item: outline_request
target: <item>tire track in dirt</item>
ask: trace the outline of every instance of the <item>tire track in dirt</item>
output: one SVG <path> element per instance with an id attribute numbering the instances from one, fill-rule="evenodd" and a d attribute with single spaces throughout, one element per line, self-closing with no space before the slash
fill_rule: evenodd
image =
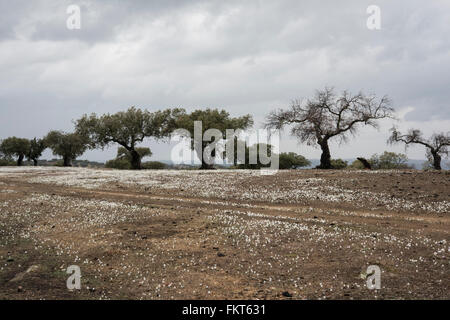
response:
<path id="1" fill-rule="evenodd" d="M 450 217 L 446 217 L 441 214 L 411 214 L 380 210 L 374 211 L 366 211 L 350 207 L 342 208 L 329 208 L 330 204 L 320 202 L 317 206 L 307 205 L 289 204 L 279 205 L 250 201 L 198 198 L 180 195 L 167 196 L 163 189 L 153 190 L 151 194 L 126 190 L 87 189 L 76 187 L 61 187 L 45 184 L 40 184 L 9 180 L 15 184 L 8 188 L 22 192 L 46 193 L 64 196 L 120 201 L 125 202 L 130 200 L 141 204 L 157 206 L 161 207 L 198 208 L 209 210 L 234 210 L 266 214 L 271 215 L 275 218 L 292 218 L 315 224 L 336 225 L 340 223 L 374 229 L 383 228 L 421 232 L 426 231 L 429 235 L 442 233 L 447 237 L 450 233 Z"/>

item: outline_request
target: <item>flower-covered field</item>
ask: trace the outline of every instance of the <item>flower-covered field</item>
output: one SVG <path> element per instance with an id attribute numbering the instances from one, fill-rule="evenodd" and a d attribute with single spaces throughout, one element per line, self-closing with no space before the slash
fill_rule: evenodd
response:
<path id="1" fill-rule="evenodd" d="M 450 172 L 394 171 L 341 171 L 301 170 L 281 171 L 274 175 L 261 175 L 259 171 L 243 170 L 174 171 L 162 170 L 126 171 L 76 168 L 30 167 L 2 167 L 0 173 L 0 298 L 13 299 L 109 299 L 113 298 L 152 299 L 395 299 L 411 298 L 450 299 L 449 247 L 450 235 Z M 78 264 L 82 274 L 80 290 L 69 291 L 66 286 L 66 267 Z M 366 285 L 366 270 L 370 264 L 381 268 L 381 290 L 369 290 Z"/>

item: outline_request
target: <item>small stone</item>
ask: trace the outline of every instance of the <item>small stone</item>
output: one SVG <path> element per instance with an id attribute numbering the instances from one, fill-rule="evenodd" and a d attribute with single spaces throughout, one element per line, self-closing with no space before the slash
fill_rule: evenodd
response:
<path id="1" fill-rule="evenodd" d="M 219 257 L 223 257 L 226 255 L 220 252 L 218 252 L 217 255 Z"/>
<path id="2" fill-rule="evenodd" d="M 282 296 L 287 297 L 292 297 L 292 294 L 287 291 L 283 291 L 285 292 L 282 292 Z"/>
<path id="3" fill-rule="evenodd" d="M 18 291 L 19 292 L 23 292 L 23 287 L 22 286 L 18 286 L 17 292 Z"/>

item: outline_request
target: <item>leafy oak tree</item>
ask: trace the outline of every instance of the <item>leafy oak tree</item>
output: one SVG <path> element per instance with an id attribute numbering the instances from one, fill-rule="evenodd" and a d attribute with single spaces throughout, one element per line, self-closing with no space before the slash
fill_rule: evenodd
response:
<path id="1" fill-rule="evenodd" d="M 123 147 L 119 147 L 118 149 L 116 158 L 108 161 L 105 163 L 105 167 L 109 168 L 122 169 L 132 169 L 132 157 L 129 151 Z M 148 156 L 149 158 L 152 154 L 152 153 L 150 149 L 145 147 L 137 147 L 136 150 L 139 155 L 141 159 Z"/>
<path id="2" fill-rule="evenodd" d="M 29 141 L 29 149 L 27 154 L 26 155 L 29 161 L 33 161 L 34 166 L 37 166 L 39 157 L 41 157 L 42 153 L 47 147 L 44 139 L 37 139 L 35 138 Z"/>
<path id="3" fill-rule="evenodd" d="M 239 139 L 236 134 L 233 139 L 233 144 L 228 146 L 234 148 L 232 153 L 227 152 L 226 148 L 222 148 L 219 152 L 221 153 L 221 157 L 226 160 L 230 163 L 232 163 L 234 168 L 239 169 L 258 169 L 270 166 L 270 164 L 262 164 L 260 152 L 262 152 L 265 157 L 271 158 L 273 146 L 269 144 L 263 143 L 257 143 L 250 146 L 248 145 L 247 141 Z"/>
<path id="4" fill-rule="evenodd" d="M 25 157 L 28 153 L 30 149 L 30 141 L 24 138 L 10 137 L 3 140 L 0 146 L 0 148 L 3 154 L 8 157 L 17 157 L 17 166 L 23 166 L 23 161 Z"/>
<path id="5" fill-rule="evenodd" d="M 291 152 L 287 153 L 280 153 L 279 158 L 279 169 L 295 169 L 295 168 L 308 166 L 311 164 L 310 161 L 303 156 L 295 153 L 294 152 Z"/>
<path id="6" fill-rule="evenodd" d="M 214 164 L 207 163 L 203 156 L 205 149 L 210 142 L 208 141 L 196 141 L 194 134 L 194 125 L 196 121 L 201 121 L 201 138 L 208 129 L 218 129 L 222 134 L 223 138 L 226 138 L 226 129 L 241 130 L 245 130 L 253 125 L 253 120 L 250 114 L 240 117 L 230 117 L 229 113 L 224 110 L 212 109 L 209 108 L 205 110 L 195 110 L 189 114 L 183 113 L 179 114 L 176 120 L 176 127 L 180 129 L 184 129 L 189 132 L 191 141 L 191 148 L 196 151 L 197 155 L 202 161 L 201 169 L 212 169 Z M 211 153 L 211 157 L 215 158 L 215 149 Z"/>
<path id="7" fill-rule="evenodd" d="M 429 139 L 423 137 L 423 135 L 421 131 L 417 129 L 411 129 L 405 134 L 403 134 L 394 127 L 391 130 L 392 133 L 387 142 L 391 144 L 396 143 L 404 143 L 406 148 L 407 147 L 412 144 L 418 144 L 422 145 L 426 147 L 426 154 L 429 162 L 433 164 L 434 169 L 441 170 L 441 161 L 443 156 L 448 156 L 449 152 L 448 148 L 450 145 L 450 133 L 436 133 L 432 135 Z"/>
<path id="8" fill-rule="evenodd" d="M 241 159 L 238 156 L 238 148 L 236 147 L 237 143 L 235 141 L 234 149 L 235 147 L 233 163 L 235 168 L 240 169 L 259 169 L 270 166 L 270 163 L 264 165 L 260 157 L 260 153 L 264 150 L 263 154 L 270 158 L 272 153 L 273 146 L 269 144 L 263 143 L 257 143 L 250 146 L 249 147 L 245 141 L 238 141 L 245 147 L 243 157 L 245 158 Z"/>
<path id="9" fill-rule="evenodd" d="M 141 169 L 141 160 L 142 156 L 138 151 L 137 144 L 143 142 L 145 138 L 150 137 L 158 139 L 168 137 L 175 127 L 175 117 L 183 110 L 179 109 L 167 110 L 152 112 L 131 107 L 127 111 L 99 116 L 95 114 L 85 115 L 80 119 L 76 121 L 76 132 L 90 138 L 90 148 L 104 148 L 112 143 L 116 143 L 123 147 L 128 153 L 127 154 L 131 159 L 131 163 L 132 169 Z"/>
<path id="10" fill-rule="evenodd" d="M 67 133 L 60 131 L 50 131 L 44 139 L 44 143 L 52 150 L 54 155 L 60 155 L 63 159 L 63 166 L 67 167 L 72 165 L 72 161 L 85 152 L 88 147 L 89 139 L 85 136 L 81 135 L 77 133 Z"/>
<path id="11" fill-rule="evenodd" d="M 379 100 L 374 96 L 365 95 L 360 92 L 354 96 L 345 90 L 339 97 L 332 88 L 326 88 L 323 90 L 317 91 L 314 98 L 304 101 L 294 100 L 289 108 L 285 110 L 281 109 L 271 112 L 266 119 L 266 128 L 273 128 L 280 129 L 287 125 L 292 125 L 291 134 L 298 137 L 301 142 L 305 142 L 309 145 L 319 145 L 322 151 L 319 168 L 326 169 L 332 168 L 329 141 L 332 139 L 336 139 L 341 142 L 346 142 L 350 134 L 355 134 L 361 125 L 367 125 L 378 128 L 377 120 L 385 118 L 393 118 L 394 109 L 390 106 L 390 101 L 386 95 Z"/>

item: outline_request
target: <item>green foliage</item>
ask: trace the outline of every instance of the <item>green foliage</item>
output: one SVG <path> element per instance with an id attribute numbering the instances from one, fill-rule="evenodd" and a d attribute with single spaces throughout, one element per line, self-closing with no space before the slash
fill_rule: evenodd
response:
<path id="1" fill-rule="evenodd" d="M 16 162 L 11 158 L 6 157 L 2 157 L 1 159 L 0 157 L 0 166 L 12 166 L 16 165 Z"/>
<path id="2" fill-rule="evenodd" d="M 166 169 L 168 166 L 164 163 L 157 161 L 148 161 L 143 163 L 142 166 L 143 169 L 150 169 L 155 170 Z"/>
<path id="3" fill-rule="evenodd" d="M 131 164 L 129 160 L 125 158 L 115 158 L 117 159 L 113 159 L 106 162 L 105 165 L 106 168 L 112 168 L 117 169 L 128 170 L 132 169 Z"/>
<path id="4" fill-rule="evenodd" d="M 383 154 L 379 155 L 375 154 L 371 157 L 369 161 L 374 169 L 407 169 L 412 168 L 407 165 L 408 158 L 405 154 L 390 152 L 385 151 Z"/>
<path id="5" fill-rule="evenodd" d="M 62 160 L 57 160 L 53 165 L 53 166 L 58 167 L 63 167 L 64 165 L 64 161 Z"/>
<path id="6" fill-rule="evenodd" d="M 354 160 L 348 167 L 352 169 L 356 169 L 360 170 L 365 169 L 365 168 L 362 162 L 358 160 Z"/>
<path id="7" fill-rule="evenodd" d="M 432 161 L 431 163 L 430 160 L 428 160 L 422 163 L 422 170 L 430 170 L 434 169 Z"/>
<path id="8" fill-rule="evenodd" d="M 22 165 L 24 157 L 28 154 L 30 147 L 30 141 L 27 139 L 14 137 L 10 137 L 4 140 L 3 140 L 0 146 L 1 152 L 6 156 L 13 157 L 17 157 L 17 165 L 20 166 Z"/>
<path id="9" fill-rule="evenodd" d="M 271 156 L 272 150 L 272 146 L 264 143 L 258 143 L 260 144 L 255 144 L 249 147 L 248 148 L 246 144 L 245 146 L 245 159 L 244 163 L 238 163 L 237 154 L 237 150 L 235 150 L 235 164 L 234 168 L 239 169 L 259 169 L 261 168 L 270 166 L 270 162 L 269 164 L 265 164 L 261 163 L 259 155 L 261 149 L 266 149 L 265 154 L 269 157 Z M 252 153 L 257 155 L 256 160 L 257 163 L 253 164 L 250 164 L 250 154 Z M 237 149 L 236 144 L 235 145 L 235 149 Z"/>
<path id="10" fill-rule="evenodd" d="M 33 161 L 35 165 L 37 165 L 37 161 L 42 154 L 42 152 L 46 149 L 46 145 L 44 139 L 38 139 L 34 138 L 33 140 L 30 140 L 30 148 L 26 156 L 27 156 L 28 160 Z"/>
<path id="11" fill-rule="evenodd" d="M 196 110 L 189 114 L 182 113 L 178 115 L 176 122 L 177 127 L 185 129 L 189 132 L 193 139 L 194 133 L 194 121 L 202 121 L 202 137 L 206 130 L 214 128 L 219 130 L 224 137 L 226 134 L 226 129 L 233 129 L 235 130 L 240 129 L 244 130 L 251 126 L 253 122 L 251 115 L 246 115 L 241 117 L 231 118 L 228 112 L 224 110 L 212 109 L 208 109 L 204 110 Z"/>
<path id="12" fill-rule="evenodd" d="M 184 129 L 190 133 L 191 147 L 197 151 L 197 153 L 202 152 L 210 142 L 202 141 L 202 146 L 196 146 L 194 138 L 194 121 L 202 121 L 202 136 L 209 129 L 215 129 L 219 130 L 224 138 L 226 137 L 226 129 L 230 129 L 239 130 L 237 129 L 245 130 L 253 125 L 253 121 L 251 115 L 244 115 L 246 116 L 232 118 L 227 111 L 223 110 L 213 109 L 209 109 L 203 110 L 196 110 L 189 114 L 182 112 L 178 112 L 175 123 L 177 128 Z M 211 166 L 202 161 L 202 168 L 207 168 Z"/>
<path id="13" fill-rule="evenodd" d="M 293 152 L 288 152 L 290 153 L 280 153 L 279 158 L 279 169 L 291 169 L 295 168 L 308 166 L 311 164 L 310 161 L 303 156 L 297 154 Z"/>
<path id="14" fill-rule="evenodd" d="M 347 161 L 345 161 L 341 159 L 331 159 L 331 165 L 333 169 L 343 169 L 347 167 Z"/>
<path id="15" fill-rule="evenodd" d="M 131 165 L 132 160 L 132 156 L 130 152 L 126 149 L 123 147 L 119 147 L 118 149 L 116 158 L 123 158 L 127 159 L 130 163 Z M 135 148 L 135 150 L 139 155 L 141 159 L 145 157 L 151 157 L 152 155 L 150 148 L 144 147 L 139 147 Z"/>
<path id="16" fill-rule="evenodd" d="M 58 155 L 63 157 L 63 166 L 71 166 L 71 162 L 81 155 L 86 151 L 89 141 L 88 137 L 75 133 L 66 133 L 59 131 L 50 131 L 44 139 L 45 144 L 52 150 L 54 155 Z"/>
<path id="17" fill-rule="evenodd" d="M 168 137 L 175 128 L 175 119 L 180 113 L 184 113 L 184 110 L 180 109 L 167 110 L 152 112 L 131 107 L 126 111 L 113 114 L 106 114 L 99 117 L 95 114 L 85 115 L 76 122 L 76 132 L 90 138 L 90 148 L 104 147 L 112 143 L 117 143 L 128 151 L 131 158 L 132 169 L 141 169 L 141 156 L 137 151 L 136 144 L 143 142 L 146 137 L 152 137 L 158 139 Z"/>
<path id="18" fill-rule="evenodd" d="M 3 154 L 11 156 L 18 156 L 20 155 L 25 156 L 29 149 L 29 147 L 30 143 L 28 139 L 14 137 L 10 137 L 8 138 L 3 140 L 1 144 L 1 149 Z"/>
<path id="19" fill-rule="evenodd" d="M 17 157 L 17 165 L 23 165 L 23 160 L 26 156 L 30 161 L 33 160 L 34 164 L 37 165 L 37 160 L 42 154 L 46 147 L 44 140 L 34 138 L 33 140 L 29 140 L 24 138 L 11 137 L 2 141 L 0 145 L 0 154 L 2 154 L 5 159 L 4 163 L 10 163 L 13 157 Z"/>
<path id="20" fill-rule="evenodd" d="M 163 127 L 165 120 L 171 114 L 171 110 L 159 111 L 152 113 L 147 110 L 143 110 L 132 107 L 126 111 L 118 112 L 114 114 L 105 114 L 99 117 L 95 113 L 89 116 L 85 115 L 76 122 L 76 131 L 81 134 L 89 136 L 91 143 L 91 147 L 104 147 L 113 142 L 115 142 L 125 147 L 134 147 L 136 143 L 143 141 L 145 137 L 151 137 L 159 138 L 163 137 L 166 132 Z"/>

